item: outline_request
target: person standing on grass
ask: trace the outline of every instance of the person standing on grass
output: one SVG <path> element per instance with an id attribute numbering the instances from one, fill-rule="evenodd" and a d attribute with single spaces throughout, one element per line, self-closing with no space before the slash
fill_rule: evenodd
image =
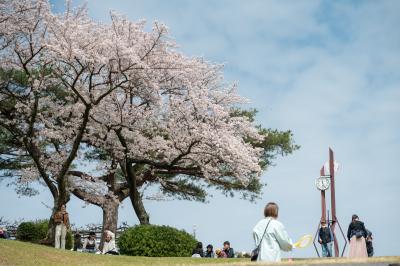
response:
<path id="1" fill-rule="evenodd" d="M 62 205 L 60 211 L 56 212 L 53 216 L 54 221 L 56 225 L 55 232 L 55 248 L 58 248 L 65 249 L 65 243 L 67 230 L 69 229 L 70 225 L 68 213 L 67 213 L 65 205 Z"/>
<path id="2" fill-rule="evenodd" d="M 366 245 L 367 232 L 365 228 L 364 223 L 360 221 L 358 216 L 354 214 L 352 217 L 352 220 L 348 228 L 347 237 L 350 243 L 349 257 L 352 258 L 359 258 L 368 257 Z"/>
<path id="3" fill-rule="evenodd" d="M 223 244 L 223 250 L 225 253 L 228 259 L 229 258 L 234 258 L 234 251 L 232 247 L 231 249 L 230 243 L 229 241 L 225 241 Z"/>
<path id="4" fill-rule="evenodd" d="M 318 241 L 321 245 L 322 249 L 322 257 L 332 257 L 332 247 L 333 235 L 331 230 L 327 225 L 325 221 L 322 221 L 321 224 L 321 228 L 320 226 L 318 237 Z"/>
<path id="5" fill-rule="evenodd" d="M 277 220 L 278 216 L 278 211 L 279 209 L 277 204 L 273 202 L 269 202 L 266 206 L 264 210 L 264 216 L 266 217 L 257 223 L 253 230 L 253 235 L 256 247 L 260 245 L 259 253 L 257 259 L 259 261 L 277 262 L 281 261 L 281 250 L 286 251 L 291 251 L 293 247 L 292 241 L 289 237 L 283 224 Z"/>

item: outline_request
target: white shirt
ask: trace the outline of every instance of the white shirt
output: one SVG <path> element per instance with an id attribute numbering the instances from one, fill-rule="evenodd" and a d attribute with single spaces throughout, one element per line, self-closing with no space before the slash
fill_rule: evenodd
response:
<path id="1" fill-rule="evenodd" d="M 83 245 L 83 249 L 86 249 L 86 247 L 89 243 L 89 245 L 93 245 L 93 243 L 95 247 L 93 248 L 96 250 L 98 250 L 98 246 L 95 239 L 92 239 L 86 238 Z"/>
<path id="2" fill-rule="evenodd" d="M 115 241 L 114 237 L 115 237 L 114 233 L 113 233 L 109 231 L 108 230 L 108 234 L 111 236 L 111 240 L 109 242 L 105 241 L 104 241 L 102 254 L 104 254 L 108 252 L 109 251 L 117 251 L 115 243 Z"/>
<path id="3" fill-rule="evenodd" d="M 292 251 L 292 241 L 289 237 L 282 223 L 275 219 L 269 217 L 264 219 L 263 219 L 257 223 L 253 230 L 253 235 L 255 242 L 255 244 L 257 247 L 262 240 L 258 257 L 258 261 L 264 261 L 277 262 L 281 261 L 281 250 L 286 251 Z M 261 240 L 266 227 L 270 220 L 267 230 L 263 239 Z"/>

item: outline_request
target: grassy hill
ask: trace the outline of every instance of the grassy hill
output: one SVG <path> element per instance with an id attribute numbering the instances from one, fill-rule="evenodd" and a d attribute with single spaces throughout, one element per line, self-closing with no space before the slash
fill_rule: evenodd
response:
<path id="1" fill-rule="evenodd" d="M 247 259 L 207 259 L 185 258 L 155 258 L 103 255 L 87 254 L 69 251 L 57 250 L 53 248 L 24 242 L 0 239 L 0 265 L 136 265 L 140 266 L 155 265 L 209 265 L 207 266 L 217 265 L 221 266 L 226 265 L 256 265 Z M 295 266 L 300 265 L 335 264 L 335 263 L 344 264 L 357 263 L 355 264 L 368 263 L 378 265 L 387 265 L 390 263 L 400 263 L 400 257 L 380 257 L 364 260 L 332 259 L 319 260 L 315 259 L 307 260 L 298 260 L 282 262 L 280 265 L 291 265 Z"/>

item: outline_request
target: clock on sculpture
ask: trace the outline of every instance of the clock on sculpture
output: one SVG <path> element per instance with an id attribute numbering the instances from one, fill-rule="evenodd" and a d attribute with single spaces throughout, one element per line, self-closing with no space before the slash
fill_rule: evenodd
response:
<path id="1" fill-rule="evenodd" d="M 318 178 L 317 178 L 315 182 L 316 187 L 320 190 L 323 191 L 328 189 L 330 185 L 331 179 L 330 181 L 330 176 L 322 176 Z"/>

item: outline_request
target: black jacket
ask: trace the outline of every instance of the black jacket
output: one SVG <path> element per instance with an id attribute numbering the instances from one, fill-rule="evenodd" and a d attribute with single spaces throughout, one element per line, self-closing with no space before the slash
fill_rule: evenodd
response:
<path id="1" fill-rule="evenodd" d="M 332 240 L 333 242 L 331 230 L 329 227 L 321 227 L 319 231 L 319 238 L 322 242 L 322 244 L 330 243 Z"/>
<path id="2" fill-rule="evenodd" d="M 229 258 L 234 258 L 235 257 L 233 248 L 229 248 L 228 250 L 224 250 L 226 249 L 222 250 L 226 253 L 228 259 Z"/>
<path id="3" fill-rule="evenodd" d="M 355 235 L 357 231 L 361 231 L 365 239 L 367 236 L 367 232 L 365 228 L 364 223 L 360 221 L 354 221 L 352 222 L 351 222 L 348 228 L 347 237 L 350 242 L 351 237 Z"/>
<path id="4" fill-rule="evenodd" d="M 210 258 L 214 258 L 214 252 L 212 251 L 209 252 L 208 250 L 206 251 L 205 252 L 205 256 L 203 257 Z"/>

